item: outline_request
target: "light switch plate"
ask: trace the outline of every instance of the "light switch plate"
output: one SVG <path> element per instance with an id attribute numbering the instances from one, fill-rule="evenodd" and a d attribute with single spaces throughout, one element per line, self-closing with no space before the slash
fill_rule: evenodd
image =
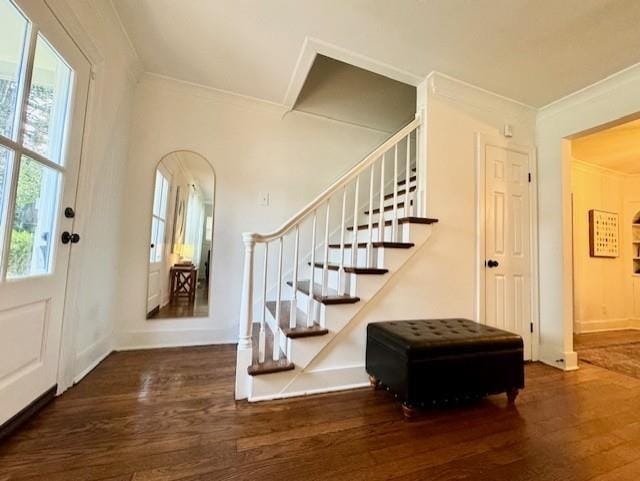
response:
<path id="1" fill-rule="evenodd" d="M 259 201 L 258 199 L 259 206 L 265 206 L 263 207 L 269 206 L 270 196 L 268 192 L 259 192 Z"/>

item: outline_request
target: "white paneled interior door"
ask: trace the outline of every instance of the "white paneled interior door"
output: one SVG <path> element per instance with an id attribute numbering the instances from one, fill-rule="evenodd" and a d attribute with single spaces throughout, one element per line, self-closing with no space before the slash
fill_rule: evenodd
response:
<path id="1" fill-rule="evenodd" d="M 532 321 L 531 294 L 532 285 L 531 264 L 531 235 L 529 176 L 530 153 L 506 147 L 487 143 L 484 147 L 485 193 L 484 198 L 485 203 L 484 262 L 485 285 L 484 322 L 489 325 L 519 334 L 523 337 L 525 349 L 525 359 L 531 359 L 531 325 Z"/>
<path id="2" fill-rule="evenodd" d="M 79 240 L 73 231 L 73 214 L 65 208 L 74 208 L 90 72 L 90 64 L 42 0 L 0 0 L 0 198 L 0 426 L 55 385 L 57 380 L 68 263 L 73 244 Z"/>

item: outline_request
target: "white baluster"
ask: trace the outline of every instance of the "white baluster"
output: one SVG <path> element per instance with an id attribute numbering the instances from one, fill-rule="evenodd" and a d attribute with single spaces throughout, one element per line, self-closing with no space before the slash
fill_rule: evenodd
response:
<path id="1" fill-rule="evenodd" d="M 411 142 L 411 132 L 407 136 L 406 156 L 405 177 L 405 186 L 406 192 L 404 206 L 404 216 L 407 217 L 412 215 L 412 206 L 411 197 L 409 193 L 409 189 L 411 176 L 410 146 Z"/>
<path id="2" fill-rule="evenodd" d="M 262 316 L 260 324 L 259 343 L 259 362 L 261 363 L 265 362 L 266 341 L 266 336 L 265 327 L 267 312 L 266 300 L 267 294 L 267 285 L 268 281 L 267 277 L 268 267 L 268 255 L 269 247 L 268 243 L 264 243 L 265 247 L 263 267 L 263 285 L 262 308 Z"/>
<path id="3" fill-rule="evenodd" d="M 315 282 L 315 266 L 316 234 L 317 210 L 313 212 L 312 225 L 311 257 L 310 261 L 311 265 L 310 278 L 310 286 L 313 286 Z M 315 319 L 314 320 L 315 312 L 315 305 L 313 296 L 311 294 L 308 296 L 307 315 L 307 327 L 313 327 Z"/>
<path id="4" fill-rule="evenodd" d="M 379 230 L 378 237 L 379 242 L 384 242 L 384 230 L 383 226 L 384 222 L 384 209 L 385 195 L 384 190 L 385 164 L 386 152 L 382 157 L 381 161 L 380 176 L 380 188 L 379 211 L 379 217 L 378 226 Z"/>
<path id="5" fill-rule="evenodd" d="M 351 266 L 355 266 L 356 264 L 357 249 L 358 243 L 358 204 L 359 192 L 360 174 L 356 178 L 354 198 L 353 219 L 353 236 L 352 243 L 351 262 Z"/>
<path id="6" fill-rule="evenodd" d="M 398 213 L 398 148 L 398 144 L 396 144 L 394 148 L 394 161 L 393 198 L 393 216 L 391 224 L 392 224 L 392 242 L 396 242 L 397 240 Z M 404 190 L 407 192 L 407 189 Z M 405 198 L 406 201 L 406 195 Z"/>
<path id="7" fill-rule="evenodd" d="M 371 267 L 372 263 L 372 259 L 373 225 L 373 214 L 374 206 L 373 208 L 374 187 L 375 161 L 371 166 L 370 173 L 369 205 L 368 226 L 368 234 L 366 252 L 366 267 Z"/>
<path id="8" fill-rule="evenodd" d="M 243 279 L 239 328 L 239 334 L 238 349 L 249 349 L 252 345 L 252 321 L 253 299 L 253 285 L 254 255 L 255 239 L 253 234 L 247 233 L 242 235 L 245 246 L 245 255 L 243 275 Z"/>
<path id="9" fill-rule="evenodd" d="M 343 189 L 341 219 L 340 244 L 340 265 L 338 273 L 338 295 L 344 294 L 344 275 L 345 277 L 344 268 L 345 234 L 346 210 L 346 202 L 347 188 L 346 185 Z"/>
<path id="10" fill-rule="evenodd" d="M 282 283 L 282 269 L 283 247 L 283 237 L 279 237 L 278 258 L 277 282 L 275 328 L 273 336 L 273 350 L 272 359 L 277 362 L 280 358 L 280 342 L 279 336 L 280 332 L 279 323 L 281 311 Z M 297 286 L 294 284 L 293 288 L 295 293 Z"/>
<path id="11" fill-rule="evenodd" d="M 325 297 L 328 291 L 328 278 L 329 248 L 329 234 L 330 212 L 330 199 L 327 200 L 325 223 L 324 240 L 324 260 L 322 280 L 322 296 Z"/>
<path id="12" fill-rule="evenodd" d="M 289 328 L 296 328 L 297 306 L 297 290 L 295 287 L 298 281 L 298 268 L 299 234 L 299 225 L 295 225 L 294 246 L 293 271 L 293 278 L 292 280 L 294 287 L 293 293 L 290 306 L 290 313 Z"/>

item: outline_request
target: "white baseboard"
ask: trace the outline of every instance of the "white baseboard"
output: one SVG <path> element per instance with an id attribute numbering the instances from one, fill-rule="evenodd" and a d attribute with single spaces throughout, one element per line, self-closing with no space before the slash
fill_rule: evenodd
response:
<path id="1" fill-rule="evenodd" d="M 160 330 L 129 331 L 117 333 L 117 341 L 115 345 L 116 350 L 128 350 L 195 346 L 219 344 L 235 344 L 237 341 L 237 328 L 225 328 L 221 329 L 182 329 Z"/>
<path id="2" fill-rule="evenodd" d="M 553 346 L 546 345 L 542 344 L 540 347 L 540 354 L 539 358 L 540 362 L 565 371 L 573 371 L 578 369 L 578 357 L 576 351 L 563 351 Z"/>
<path id="3" fill-rule="evenodd" d="M 110 332 L 110 334 L 97 341 L 76 355 L 75 366 L 76 373 L 74 379 L 74 384 L 80 381 L 111 353 L 113 350 L 113 336 Z"/>
<path id="4" fill-rule="evenodd" d="M 256 402 L 319 394 L 363 388 L 370 386 L 364 365 L 361 366 L 353 366 L 331 369 L 301 372 L 298 376 L 289 383 L 283 391 L 273 394 L 253 396 L 249 398 L 249 402 Z"/>
<path id="5" fill-rule="evenodd" d="M 640 319 L 628 318 L 624 318 L 620 319 L 588 320 L 574 320 L 574 333 L 579 334 L 609 331 L 631 329 L 640 329 Z"/>

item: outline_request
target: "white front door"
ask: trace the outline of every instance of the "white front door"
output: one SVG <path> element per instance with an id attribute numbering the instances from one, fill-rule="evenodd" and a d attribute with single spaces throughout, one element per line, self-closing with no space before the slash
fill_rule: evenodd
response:
<path id="1" fill-rule="evenodd" d="M 56 385 L 60 352 L 63 312 L 69 255 L 73 244 L 73 215 L 65 208 L 74 208 L 90 70 L 91 66 L 42 0 L 0 0 L 0 328 L 0 425 L 5 422 L 45 392 Z M 61 241 L 63 232 L 68 243 Z"/>
<path id="2" fill-rule="evenodd" d="M 531 262 L 531 241 L 529 175 L 530 154 L 525 148 L 520 150 L 503 145 L 484 144 L 485 190 L 484 201 L 485 222 L 484 237 L 484 265 L 485 285 L 484 322 L 489 325 L 519 334 L 523 337 L 525 350 L 525 359 L 531 359 L 531 334 L 532 322 L 531 295 L 532 289 Z"/>

